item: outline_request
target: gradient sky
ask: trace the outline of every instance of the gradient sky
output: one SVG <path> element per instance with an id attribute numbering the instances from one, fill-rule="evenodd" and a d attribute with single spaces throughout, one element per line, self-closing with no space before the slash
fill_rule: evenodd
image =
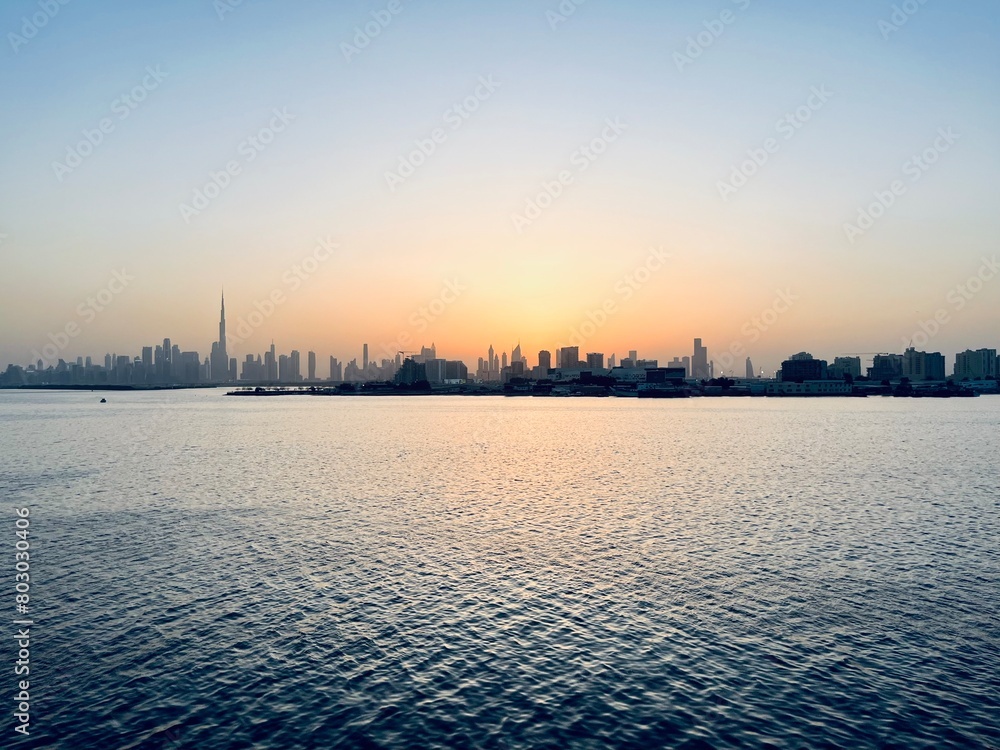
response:
<path id="1" fill-rule="evenodd" d="M 373 354 L 436 342 L 439 355 L 475 361 L 492 344 L 501 351 L 520 341 L 533 366 L 537 351 L 564 343 L 607 300 L 616 310 L 580 344 L 581 350 L 664 358 L 691 353 L 691 338 L 701 336 L 714 359 L 731 345 L 744 346 L 758 367 L 770 370 L 800 349 L 828 359 L 847 352 L 896 351 L 941 309 L 948 319 L 922 348 L 947 354 L 950 369 L 956 350 L 1000 345 L 1000 279 L 988 281 L 958 309 L 956 290 L 1000 250 L 997 175 L 1000 171 L 1000 5 L 993 1 L 903 3 L 917 12 L 892 31 L 893 3 L 867 0 L 663 2 L 587 0 L 552 28 L 561 4 L 552 0 L 403 2 L 379 34 L 348 61 L 343 46 L 389 2 L 185 0 L 163 4 L 72 0 L 48 18 L 43 3 L 12 0 L 0 8 L 2 113 L 0 147 L 0 364 L 25 363 L 70 322 L 81 327 L 59 356 L 131 354 L 164 338 L 206 356 L 216 335 L 219 289 L 225 285 L 230 332 L 275 290 L 283 302 L 229 353 L 241 359 L 275 341 L 279 352 L 316 350 L 325 376 L 328 355 L 350 360 L 369 342 Z M 521 233 L 511 219 L 565 169 L 574 181 Z M 906 189 L 853 244 L 843 229 L 897 179 Z M 739 190 L 723 199 L 718 185 L 770 137 L 778 147 Z M 180 207 L 232 160 L 241 170 L 199 214 L 185 218 Z M 385 177 L 438 127 L 445 138 L 409 178 L 391 190 Z M 106 117 L 111 126 L 100 144 L 70 173 L 55 167 Z M 481 76 L 499 84 L 456 130 L 444 113 L 476 92 Z M 726 11 L 731 22 L 682 70 L 674 57 Z M 246 139 L 272 123 L 275 108 L 295 117 L 249 162 Z M 808 102 L 814 87 L 831 93 L 790 138 L 777 122 Z M 133 278 L 98 315 L 80 312 L 121 268 Z M 608 118 L 626 129 L 583 170 L 578 150 L 605 132 Z M 339 247 L 296 285 L 289 274 L 327 237 Z M 627 298 L 622 291 L 656 246 L 671 257 Z M 935 159 L 914 183 L 908 160 L 936 144 Z M 145 81 L 152 86 L 124 119 L 121 97 Z M 754 322 L 779 299 L 779 291 L 795 300 L 764 327 Z M 436 303 L 448 282 L 463 288 L 450 304 Z M 944 151 L 941 128 L 959 136 Z M 167 76 L 157 83 L 146 72 L 157 67 Z"/>

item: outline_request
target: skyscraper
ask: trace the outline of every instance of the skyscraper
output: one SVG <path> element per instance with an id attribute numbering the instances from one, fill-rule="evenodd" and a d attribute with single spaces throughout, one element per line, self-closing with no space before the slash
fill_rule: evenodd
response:
<path id="1" fill-rule="evenodd" d="M 217 342 L 213 344 L 212 349 L 210 362 L 212 379 L 217 382 L 228 382 L 230 373 L 230 365 L 226 341 L 226 330 L 224 296 L 223 292 L 221 302 L 219 329 L 219 337 Z"/>
<path id="2" fill-rule="evenodd" d="M 538 366 L 544 375 L 548 369 L 551 369 L 551 352 L 542 349 L 538 354 Z"/>
<path id="3" fill-rule="evenodd" d="M 519 341 L 518 344 L 513 348 L 511 358 L 511 363 L 526 361 L 526 358 L 523 357 Z"/>
<path id="4" fill-rule="evenodd" d="M 316 379 L 316 353 L 313 351 L 308 351 L 308 380 L 313 381 Z"/>
<path id="5" fill-rule="evenodd" d="M 579 367 L 579 346 L 574 346 L 572 347 L 562 347 L 560 350 L 560 362 L 559 367 L 566 369 L 575 369 Z"/>
<path id="6" fill-rule="evenodd" d="M 366 342 L 363 346 L 363 351 L 362 370 L 367 371 L 369 363 L 369 352 L 368 345 Z"/>
<path id="7" fill-rule="evenodd" d="M 708 362 L 708 357 L 707 348 L 702 345 L 702 338 L 694 338 L 694 350 L 691 362 L 691 377 L 701 380 L 705 380 L 711 378 Z"/>
<path id="8" fill-rule="evenodd" d="M 746 359 L 746 364 L 745 377 L 748 379 L 754 379 L 754 370 L 751 359 L 748 356 Z"/>
<path id="9" fill-rule="evenodd" d="M 265 353 L 265 357 L 266 379 L 273 382 L 279 380 L 279 363 L 276 356 L 276 352 L 273 340 L 270 346 L 269 352 Z"/>
<path id="10" fill-rule="evenodd" d="M 161 374 L 164 380 L 169 380 L 172 374 L 172 361 L 173 353 L 170 338 L 164 338 L 162 346 L 163 350 L 163 372 Z"/>

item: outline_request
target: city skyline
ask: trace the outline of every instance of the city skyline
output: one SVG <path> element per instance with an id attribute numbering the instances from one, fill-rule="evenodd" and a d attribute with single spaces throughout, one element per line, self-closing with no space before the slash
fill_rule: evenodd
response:
<path id="1" fill-rule="evenodd" d="M 996 254 L 982 257 L 975 272 L 949 288 L 937 307 L 924 315 L 918 310 L 911 323 L 898 328 L 895 346 L 889 337 L 863 332 L 852 348 L 852 337 L 841 335 L 835 340 L 844 347 L 830 356 L 864 350 L 868 354 L 901 351 L 913 342 L 920 346 L 936 343 L 941 351 L 962 351 L 982 345 L 982 341 L 953 321 L 966 322 L 978 298 L 991 324 L 995 296 L 1000 286 L 990 284 L 1000 271 Z M 781 338 L 773 332 L 789 322 L 794 307 L 802 301 L 790 289 L 776 289 L 770 304 L 739 324 L 723 325 L 723 329 L 735 332 L 727 343 L 719 343 L 715 350 L 727 353 L 720 362 L 726 372 L 739 373 L 746 354 L 762 363 L 758 370 L 776 371 L 787 350 L 813 343 L 818 337 L 806 332 Z M 120 347 L 103 347 L 95 334 L 101 318 L 108 318 L 118 296 L 125 293 L 132 280 L 125 270 L 113 274 L 104 288 L 74 307 L 74 314 L 18 360 L 0 358 L 0 364 L 32 364 L 39 358 L 53 365 L 59 357 L 55 352 L 68 352 L 72 358 L 94 355 L 99 349 L 114 350 Z M 633 333 L 622 330 L 620 311 L 622 306 L 616 299 L 633 288 L 623 282 L 616 295 L 587 307 L 577 323 L 566 328 L 562 336 L 555 337 L 557 344 L 535 340 L 525 348 L 535 350 L 539 344 L 554 351 L 567 341 L 594 349 L 627 351 L 610 341 L 623 338 L 651 342 L 642 347 L 659 358 L 672 357 L 690 336 L 667 330 L 654 335 L 647 324 Z M 451 306 L 460 302 L 464 290 L 457 280 L 443 283 L 441 292 L 406 316 L 405 323 L 394 335 L 357 340 L 356 348 L 371 346 L 380 359 L 413 345 L 421 346 L 420 335 L 437 338 L 460 359 L 475 361 L 479 344 L 456 343 L 447 322 Z M 208 347 L 211 359 L 214 344 L 224 341 L 226 352 L 231 348 L 241 362 L 246 353 L 258 353 L 260 345 L 277 337 L 267 335 L 291 298 L 283 289 L 277 289 L 240 307 L 227 335 L 224 320 L 220 325 L 220 337 Z M 298 343 L 288 345 L 288 349 L 311 350 L 323 348 L 294 333 L 285 336 Z M 142 338 L 119 345 L 124 350 L 141 350 Z M 301 266 L 296 266 L 300 275 L 285 278 L 301 282 Z M 988 328 L 987 337 L 991 342 L 995 328 Z M 225 303 L 223 291 L 221 303 L 224 317 Z M 824 326 L 819 331 L 829 334 L 829 328 Z M 163 311 L 166 317 L 177 309 Z M 89 345 L 91 354 L 81 353 Z M 610 303 L 612 313 L 605 311 Z"/>
<path id="2" fill-rule="evenodd" d="M 140 355 L 104 354 L 105 382 L 142 385 L 251 382 L 255 383 L 343 381 L 350 382 L 392 381 L 409 360 L 420 365 L 430 383 L 460 382 L 503 383 L 515 378 L 548 379 L 554 371 L 586 371 L 596 375 L 623 369 L 683 368 L 684 377 L 698 381 L 739 377 L 737 370 L 738 359 L 749 352 L 741 345 L 732 345 L 715 359 L 701 337 L 693 337 L 690 355 L 677 355 L 661 365 L 659 357 L 640 357 L 637 349 L 627 350 L 627 356 L 581 349 L 585 327 L 581 326 L 578 343 L 538 350 L 534 367 L 522 350 L 520 339 L 508 353 L 491 345 L 473 370 L 461 357 L 450 360 L 438 357 L 436 343 L 409 350 L 388 348 L 393 345 L 412 344 L 410 337 L 376 347 L 373 357 L 368 343 L 362 345 L 360 365 L 356 357 L 346 362 L 331 354 L 326 378 L 319 377 L 317 352 L 307 349 L 307 374 L 303 377 L 301 350 L 279 353 L 273 339 L 267 351 L 229 357 L 229 348 L 234 339 L 227 333 L 225 294 L 221 289 L 217 340 L 211 343 L 211 353 L 202 360 L 198 351 L 183 351 L 168 338 L 153 346 L 142 346 Z M 887 352 L 853 352 L 835 356 L 828 376 L 828 362 L 804 351 L 788 356 L 774 372 L 754 371 L 751 357 L 746 355 L 742 379 L 769 378 L 819 380 L 862 377 L 864 367 L 869 377 L 878 380 L 915 376 L 944 381 L 947 372 L 964 379 L 995 378 L 1000 368 L 996 350 L 983 347 L 956 352 L 952 370 L 947 370 L 948 357 L 940 352 L 918 351 L 914 344 L 929 343 L 933 337 L 931 329 L 917 334 L 923 341 L 909 340 L 902 354 Z M 36 358 L 22 368 L 28 375 L 52 372 L 58 376 L 53 382 L 64 382 L 67 369 L 73 374 L 67 384 L 97 382 L 92 356 L 77 355 L 75 359 L 58 356 L 71 342 L 70 334 L 64 332 L 32 355 Z M 6 380 L 18 381 L 17 364 L 11 363 L 3 372 Z M 587 323 L 596 330 L 599 321 L 592 319 Z"/>
<path id="3" fill-rule="evenodd" d="M 9 127 L 0 154 L 8 179 L 0 185 L 0 361 L 21 363 L 69 323 L 79 324 L 78 351 L 137 350 L 154 330 L 201 348 L 217 288 L 226 282 L 230 330 L 278 292 L 284 300 L 253 334 L 253 352 L 275 339 L 289 348 L 346 353 L 409 333 L 473 362 L 482 344 L 520 341 L 532 350 L 558 345 L 609 302 L 617 309 L 589 342 L 599 352 L 626 346 L 669 358 L 697 335 L 718 349 L 752 343 L 756 366 L 772 370 L 788 350 L 896 350 L 941 309 L 950 317 L 933 346 L 951 353 L 993 338 L 1000 286 L 993 281 L 1000 224 L 993 203 L 992 176 L 1000 165 L 994 8 L 986 3 L 919 3 L 895 21 L 892 4 L 842 3 L 833 6 L 727 1 L 714 8 L 646 3 L 545 5 L 516 0 L 499 11 L 452 2 L 424 5 L 353 2 L 292 8 L 260 4 L 183 3 L 126 9 L 98 0 L 85 11 L 63 6 L 39 28 L 17 3 L 0 9 L 10 48 L 0 80 L 9 96 Z M 960 308 L 948 299 L 982 271 L 991 277 Z M 753 324 L 780 302 L 779 293 L 795 301 L 771 326 Z M 68 70 L 55 52 L 72 49 L 79 64 Z M 469 44 L 486 28 L 494 44 Z"/>

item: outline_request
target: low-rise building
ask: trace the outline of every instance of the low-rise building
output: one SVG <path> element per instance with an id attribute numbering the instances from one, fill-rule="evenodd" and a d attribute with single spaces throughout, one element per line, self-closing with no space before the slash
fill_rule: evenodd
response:
<path id="1" fill-rule="evenodd" d="M 771 396 L 847 396 L 852 394 L 852 387 L 848 382 L 832 380 L 811 380 L 800 382 L 783 381 L 777 382 L 771 382 L 767 384 L 766 395 Z"/>

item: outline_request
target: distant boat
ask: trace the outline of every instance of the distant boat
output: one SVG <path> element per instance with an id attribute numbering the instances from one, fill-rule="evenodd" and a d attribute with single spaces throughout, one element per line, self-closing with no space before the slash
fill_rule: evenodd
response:
<path id="1" fill-rule="evenodd" d="M 106 403 L 106 398 L 101 398 L 100 403 Z"/>

